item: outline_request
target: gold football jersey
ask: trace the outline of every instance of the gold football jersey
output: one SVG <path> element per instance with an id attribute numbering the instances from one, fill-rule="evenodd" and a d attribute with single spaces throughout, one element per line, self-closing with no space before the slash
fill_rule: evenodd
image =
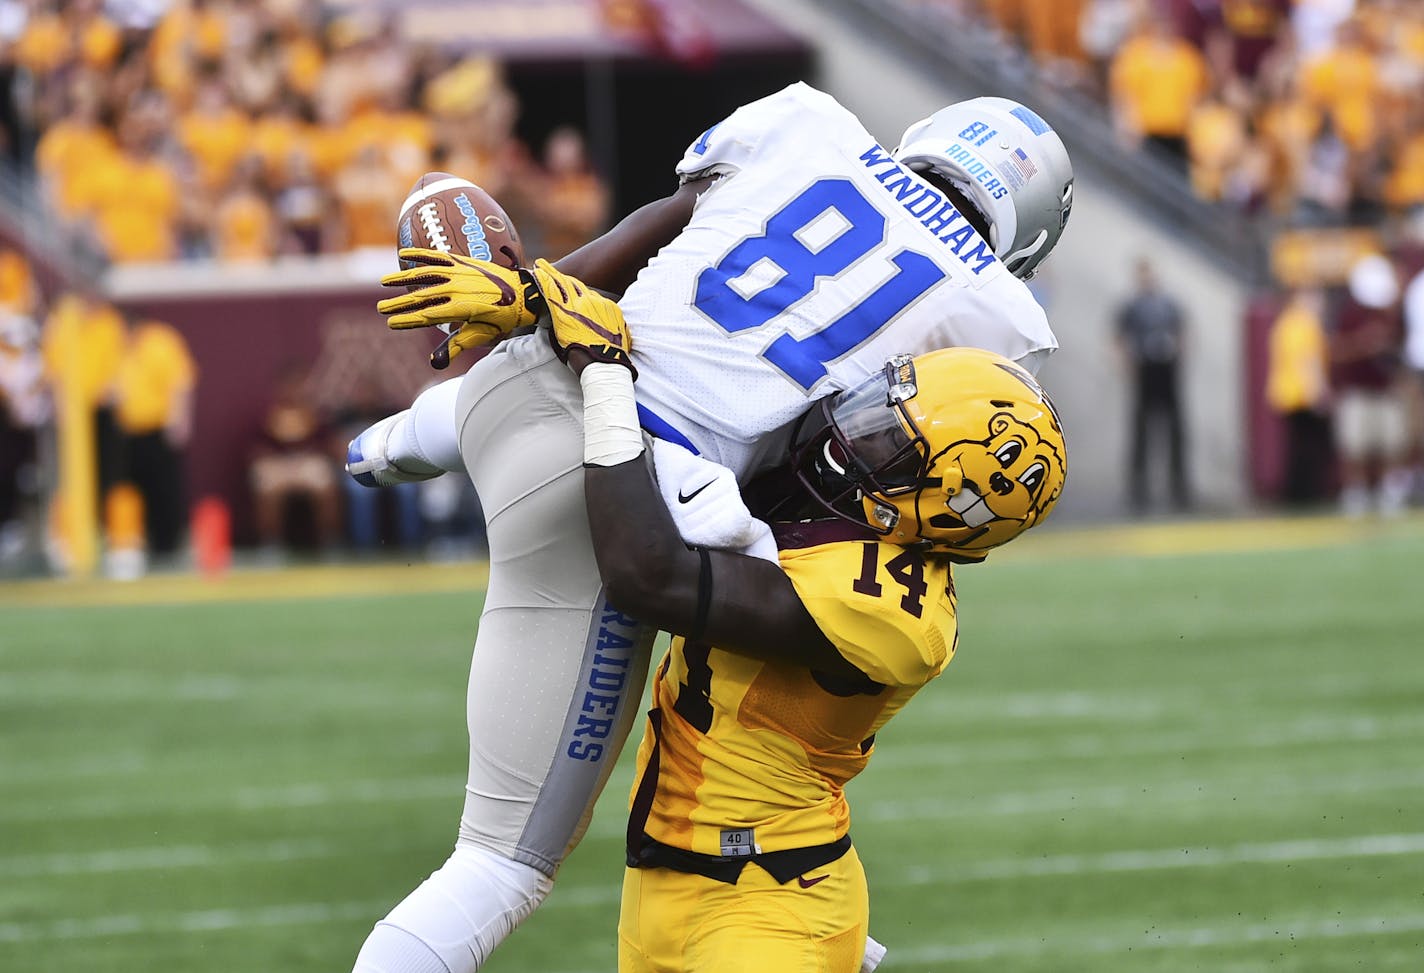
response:
<path id="1" fill-rule="evenodd" d="M 954 653 L 957 635 L 952 571 L 948 562 L 908 549 L 868 539 L 780 551 L 781 564 L 816 623 L 847 659 L 866 675 L 863 679 L 836 678 L 795 666 L 762 662 L 703 644 L 676 638 L 658 670 L 653 691 L 654 706 L 638 754 L 638 772 L 630 805 L 630 865 L 646 839 L 685 852 L 731 860 L 837 842 L 848 833 L 849 812 L 842 788 L 868 763 L 876 733 L 924 684 L 942 671 Z"/>

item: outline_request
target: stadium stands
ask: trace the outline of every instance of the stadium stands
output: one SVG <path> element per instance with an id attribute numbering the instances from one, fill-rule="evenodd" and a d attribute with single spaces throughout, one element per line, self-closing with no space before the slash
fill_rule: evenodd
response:
<path id="1" fill-rule="evenodd" d="M 1202 199 L 1265 215 L 1284 224 L 1338 225 L 1367 222 L 1424 205 L 1424 6 L 1402 0 L 1357 0 L 1340 3 L 1282 0 L 937 0 L 860 0 L 892 16 L 984 31 L 1002 48 L 1025 54 L 1039 83 L 1078 89 L 1100 99 L 1111 111 L 1124 146 L 1153 141 L 1190 168 L 1192 186 Z"/>
<path id="2" fill-rule="evenodd" d="M 201 258 L 239 260 L 390 245 L 392 217 L 407 186 L 428 169 L 455 167 L 501 196 L 526 232 L 538 239 L 545 212 L 520 188 L 542 184 L 545 175 L 512 129 L 520 108 L 495 61 L 409 40 L 371 6 L 336 14 L 321 4 L 305 2 L 226 3 L 190 0 L 169 4 L 151 25 L 118 24 L 104 3 L 76 0 L 62 5 L 40 5 L 13 40 L 12 56 L 33 84 L 32 117 L 21 117 L 8 142 L 23 149 L 27 133 L 34 133 L 33 160 L 47 202 L 66 225 L 83 228 L 103 255 L 116 262 Z M 562 222 L 554 231 L 562 247 L 578 245 L 606 220 L 606 192 L 596 183 L 588 194 L 594 209 L 574 237 Z"/>
<path id="3" fill-rule="evenodd" d="M 96 455 L 76 464 L 45 448 L 72 410 L 57 409 L 62 375 L 99 372 L 100 345 L 84 344 L 56 356 L 57 311 L 83 306 L 125 335 L 141 320 L 171 324 L 196 364 L 191 419 L 177 424 L 189 497 L 161 500 L 181 522 L 191 499 L 214 495 L 229 507 L 238 544 L 257 540 L 254 496 L 245 473 L 256 427 L 286 368 L 305 365 L 325 423 L 336 429 L 354 405 L 335 392 L 364 381 L 352 368 L 366 354 L 385 363 L 376 395 L 406 402 L 428 375 L 427 350 L 417 338 L 381 354 L 376 279 L 391 265 L 396 213 L 409 187 L 425 170 L 459 171 L 502 199 L 531 253 L 556 259 L 604 229 L 615 205 L 623 212 L 671 189 L 673 160 L 710 118 L 807 73 L 811 48 L 755 11 L 728 0 L 714 19 L 685 17 L 661 0 L 486 0 L 453 6 L 441 0 L 32 0 L 6 6 L 0 19 L 0 437 L 6 448 L 0 504 L 0 571 L 77 566 L 93 557 L 64 550 L 65 539 L 94 533 L 112 506 L 82 498 L 86 492 L 109 493 L 131 443 L 155 430 L 118 430 L 109 416 L 118 392 L 111 383 L 84 396 L 101 421 L 70 436 Z M 646 117 L 668 117 L 675 104 L 686 120 L 649 129 Z M 240 373 L 218 366 L 239 357 Z"/>

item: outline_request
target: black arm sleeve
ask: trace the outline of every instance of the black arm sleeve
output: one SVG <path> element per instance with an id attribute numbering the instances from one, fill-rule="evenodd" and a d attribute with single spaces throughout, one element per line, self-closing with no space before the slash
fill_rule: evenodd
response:
<path id="1" fill-rule="evenodd" d="M 614 467 L 586 467 L 585 492 L 595 553 L 610 600 L 620 609 L 673 634 L 699 638 L 723 649 L 770 661 L 790 663 L 837 675 L 858 676 L 862 673 L 843 658 L 811 617 L 785 573 L 772 562 L 728 552 L 689 550 L 684 544 L 655 486 L 645 456 Z"/>

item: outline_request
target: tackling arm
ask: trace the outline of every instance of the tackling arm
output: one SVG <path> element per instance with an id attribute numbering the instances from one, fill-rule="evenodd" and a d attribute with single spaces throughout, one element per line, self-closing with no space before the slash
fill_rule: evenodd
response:
<path id="1" fill-rule="evenodd" d="M 638 434 L 630 371 L 620 366 L 599 363 L 575 348 L 568 358 L 584 384 L 588 439 L 596 444 L 585 465 L 585 495 L 597 562 L 611 602 L 623 610 L 666 631 L 760 659 L 791 664 L 847 677 L 862 676 L 824 635 L 803 604 L 791 582 L 778 565 L 765 560 L 724 551 L 686 548 L 656 486 Z M 625 430 L 620 446 L 610 446 L 610 437 L 599 435 L 611 420 Z"/>
<path id="2" fill-rule="evenodd" d="M 698 195 L 712 184 L 714 178 L 702 178 L 685 182 L 671 195 L 644 206 L 630 214 L 601 236 L 557 261 L 555 265 L 559 270 L 605 292 L 621 295 L 659 250 L 677 236 L 690 220 Z"/>

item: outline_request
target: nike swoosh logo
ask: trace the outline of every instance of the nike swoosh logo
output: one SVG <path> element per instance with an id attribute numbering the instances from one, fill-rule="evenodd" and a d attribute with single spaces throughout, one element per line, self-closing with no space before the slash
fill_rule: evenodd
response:
<path id="1" fill-rule="evenodd" d="M 678 497 L 679 503 L 685 504 L 689 502 L 714 483 L 716 481 L 710 481 L 688 494 L 684 494 L 679 490 Z"/>
<path id="2" fill-rule="evenodd" d="M 461 261 L 493 283 L 499 292 L 499 299 L 493 302 L 494 306 L 501 307 L 512 306 L 516 298 L 515 290 L 501 278 L 481 267 L 472 265 L 467 261 Z"/>
<path id="3" fill-rule="evenodd" d="M 808 889 L 825 880 L 831 876 L 827 874 L 809 880 L 802 876 L 798 876 L 798 883 L 802 889 Z"/>
<path id="4" fill-rule="evenodd" d="M 611 344 L 617 346 L 621 344 L 621 336 L 617 333 L 602 326 L 590 318 L 565 306 L 563 309 L 564 313 L 580 322 L 592 332 Z"/>

